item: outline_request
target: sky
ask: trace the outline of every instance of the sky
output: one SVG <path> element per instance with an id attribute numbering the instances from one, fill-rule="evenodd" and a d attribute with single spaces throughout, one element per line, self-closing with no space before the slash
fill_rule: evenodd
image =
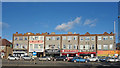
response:
<path id="1" fill-rule="evenodd" d="M 87 32 L 89 32 L 91 34 L 100 34 L 106 32 L 108 32 L 109 33 L 114 31 L 114 21 L 116 21 L 116 34 L 118 29 L 117 25 L 118 21 L 117 23 L 118 11 L 118 3 L 116 2 L 3 2 L 2 5 L 2 37 L 8 39 L 8 40 L 12 40 L 12 36 L 14 32 L 23 33 L 29 32 L 38 33 L 42 33 L 47 32 L 49 33 L 54 32 L 57 34 L 65 34 L 68 32 L 75 32 L 80 34 L 84 34 Z"/>

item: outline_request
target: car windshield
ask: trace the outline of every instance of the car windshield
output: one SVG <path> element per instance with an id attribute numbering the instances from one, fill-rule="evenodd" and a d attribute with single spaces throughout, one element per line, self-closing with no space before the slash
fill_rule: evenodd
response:
<path id="1" fill-rule="evenodd" d="M 46 56 L 41 57 L 44 58 L 46 58 Z"/>

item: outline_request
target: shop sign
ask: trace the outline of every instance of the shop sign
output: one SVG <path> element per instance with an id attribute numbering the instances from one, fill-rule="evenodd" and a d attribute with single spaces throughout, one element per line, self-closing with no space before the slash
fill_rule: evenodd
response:
<path id="1" fill-rule="evenodd" d="M 58 49 L 48 49 L 46 50 L 45 51 L 45 52 L 50 53 L 57 53 L 61 51 Z"/>
<path id="2" fill-rule="evenodd" d="M 68 53 L 77 53 L 79 51 L 77 50 L 61 50 L 61 52 Z"/>

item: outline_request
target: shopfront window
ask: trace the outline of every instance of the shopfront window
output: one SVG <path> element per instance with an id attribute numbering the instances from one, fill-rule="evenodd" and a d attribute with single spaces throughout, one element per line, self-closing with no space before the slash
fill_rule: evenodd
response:
<path id="1" fill-rule="evenodd" d="M 34 44 L 34 49 L 38 49 L 38 44 Z"/>

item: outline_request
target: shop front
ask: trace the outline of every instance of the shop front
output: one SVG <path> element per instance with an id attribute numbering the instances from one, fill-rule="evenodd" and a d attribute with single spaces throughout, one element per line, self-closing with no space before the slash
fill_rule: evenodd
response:
<path id="1" fill-rule="evenodd" d="M 60 50 L 58 49 L 46 49 L 45 51 L 45 55 L 48 56 L 53 56 L 51 57 L 60 56 Z"/>
<path id="2" fill-rule="evenodd" d="M 96 56 L 96 52 L 78 52 L 78 55 L 82 57 L 92 57 Z"/>
<path id="3" fill-rule="evenodd" d="M 97 56 L 106 56 L 110 57 L 113 56 L 120 55 L 120 50 L 100 50 L 102 51 L 97 51 Z"/>
<path id="4" fill-rule="evenodd" d="M 64 56 L 69 57 L 73 57 L 78 56 L 78 50 L 61 50 L 62 57 L 64 54 Z"/>

